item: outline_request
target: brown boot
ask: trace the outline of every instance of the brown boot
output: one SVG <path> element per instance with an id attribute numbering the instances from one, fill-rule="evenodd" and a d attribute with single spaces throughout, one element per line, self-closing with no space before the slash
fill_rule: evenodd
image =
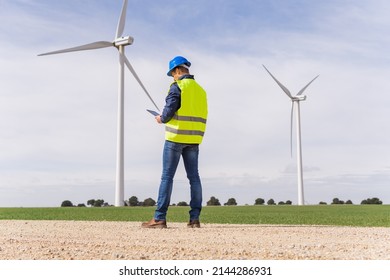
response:
<path id="1" fill-rule="evenodd" d="M 190 220 L 188 224 L 187 225 L 188 228 L 200 228 L 200 224 L 199 220 Z"/>
<path id="2" fill-rule="evenodd" d="M 166 221 L 164 220 L 155 220 L 154 218 L 148 222 L 146 222 L 142 223 L 141 227 L 144 228 L 167 228 Z"/>

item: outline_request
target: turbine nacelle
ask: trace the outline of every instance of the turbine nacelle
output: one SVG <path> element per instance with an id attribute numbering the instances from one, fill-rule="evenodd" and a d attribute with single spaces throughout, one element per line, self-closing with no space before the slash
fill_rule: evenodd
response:
<path id="1" fill-rule="evenodd" d="M 290 99 L 293 101 L 302 101 L 306 100 L 307 96 L 305 95 L 301 96 L 295 96 Z"/>
<path id="2" fill-rule="evenodd" d="M 117 47 L 121 46 L 125 46 L 133 44 L 134 40 L 134 38 L 130 36 L 125 36 L 127 37 L 121 37 L 114 40 L 113 44 Z"/>

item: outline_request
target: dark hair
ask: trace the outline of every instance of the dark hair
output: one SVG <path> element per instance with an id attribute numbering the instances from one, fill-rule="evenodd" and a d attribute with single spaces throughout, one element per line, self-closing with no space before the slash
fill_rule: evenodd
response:
<path id="1" fill-rule="evenodd" d="M 189 69 L 185 67 L 181 66 L 179 66 L 174 69 L 175 71 L 176 68 L 180 69 L 180 71 L 185 73 L 189 73 Z"/>

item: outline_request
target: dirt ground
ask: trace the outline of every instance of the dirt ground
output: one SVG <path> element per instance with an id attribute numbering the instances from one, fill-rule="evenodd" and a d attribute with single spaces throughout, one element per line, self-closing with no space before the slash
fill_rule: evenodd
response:
<path id="1" fill-rule="evenodd" d="M 236 225 L 204 224 L 198 229 L 188 229 L 185 223 L 168 223 L 168 229 L 141 229 L 141 222 L 96 222 L 74 221 L 33 221 L 1 220 L 0 225 L 0 260 L 122 260 L 255 260 L 390 260 L 390 228 L 335 227 L 325 226 Z"/>

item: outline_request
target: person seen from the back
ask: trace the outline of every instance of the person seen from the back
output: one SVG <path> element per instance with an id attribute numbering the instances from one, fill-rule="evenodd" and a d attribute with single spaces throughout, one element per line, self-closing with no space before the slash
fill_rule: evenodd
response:
<path id="1" fill-rule="evenodd" d="M 199 146 L 202 142 L 206 127 L 208 112 L 207 95 L 205 91 L 195 80 L 193 75 L 191 75 L 189 70 L 191 63 L 185 58 L 181 56 L 177 56 L 170 61 L 167 75 L 173 77 L 174 80 L 169 89 L 165 106 L 161 115 L 155 117 L 158 124 L 165 124 L 165 142 L 163 151 L 162 174 L 158 193 L 157 206 L 153 217 L 150 221 L 142 223 L 143 228 L 167 228 L 167 214 L 170 202 L 173 186 L 173 180 L 181 157 L 182 158 L 190 186 L 190 206 L 188 227 L 193 228 L 200 228 L 200 215 L 202 207 L 202 185 L 198 170 L 198 166 Z"/>

